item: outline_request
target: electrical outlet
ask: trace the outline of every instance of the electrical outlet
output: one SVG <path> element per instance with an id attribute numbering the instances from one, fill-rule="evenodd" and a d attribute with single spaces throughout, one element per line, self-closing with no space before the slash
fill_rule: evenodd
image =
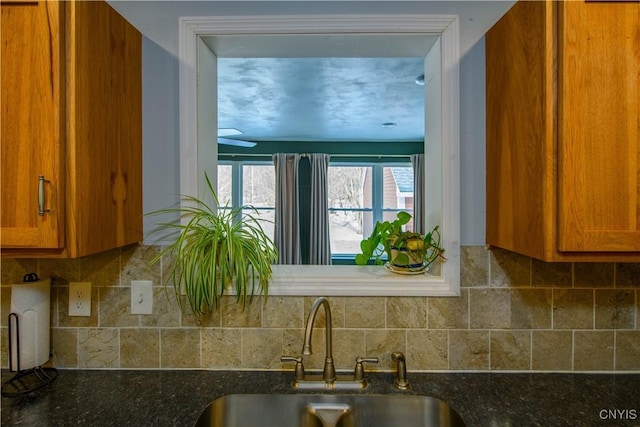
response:
<path id="1" fill-rule="evenodd" d="M 69 282 L 69 316 L 91 316 L 91 282 Z"/>
<path id="2" fill-rule="evenodd" d="M 153 292 L 152 281 L 148 280 L 131 280 L 131 314 L 152 314 L 153 306 Z"/>

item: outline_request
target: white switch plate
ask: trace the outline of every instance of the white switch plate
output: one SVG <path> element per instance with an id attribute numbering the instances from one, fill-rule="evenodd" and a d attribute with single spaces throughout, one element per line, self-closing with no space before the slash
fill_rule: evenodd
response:
<path id="1" fill-rule="evenodd" d="M 153 283 L 149 280 L 131 280 L 131 314 L 152 314 L 153 308 Z"/>
<path id="2" fill-rule="evenodd" d="M 86 317 L 91 316 L 91 282 L 69 282 L 69 316 L 84 316 Z"/>

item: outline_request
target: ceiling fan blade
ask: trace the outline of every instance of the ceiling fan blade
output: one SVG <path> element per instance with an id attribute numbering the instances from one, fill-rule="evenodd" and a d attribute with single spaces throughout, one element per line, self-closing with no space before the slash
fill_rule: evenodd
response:
<path id="1" fill-rule="evenodd" d="M 238 140 L 226 138 L 218 138 L 218 144 L 228 145 L 233 146 L 240 147 L 251 148 L 257 145 L 257 143 L 255 142 L 243 140 Z"/>
<path id="2" fill-rule="evenodd" d="M 235 128 L 218 128 L 218 136 L 223 137 L 239 135 L 243 134 L 243 132 L 242 131 Z"/>

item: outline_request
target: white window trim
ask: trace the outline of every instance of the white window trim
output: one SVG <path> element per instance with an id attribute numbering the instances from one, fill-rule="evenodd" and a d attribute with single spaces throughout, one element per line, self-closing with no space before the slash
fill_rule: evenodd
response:
<path id="1" fill-rule="evenodd" d="M 440 275 L 401 276 L 378 266 L 274 266 L 272 282 L 269 287 L 269 295 L 327 296 L 459 296 L 460 262 L 459 237 L 460 233 L 459 118 L 459 16 L 421 15 L 297 15 L 290 16 L 180 17 L 180 37 L 179 44 L 180 130 L 180 173 L 182 194 L 198 195 L 202 184 L 203 166 L 198 164 L 199 150 L 205 150 L 198 143 L 198 44 L 200 36 L 227 35 L 296 33 L 325 34 L 356 33 L 411 33 L 440 35 L 440 67 L 438 71 L 441 81 L 437 94 L 440 99 L 440 113 L 432 139 L 441 141 L 441 146 L 434 146 L 440 155 L 431 171 L 440 175 L 442 184 L 441 193 L 442 204 L 440 213 L 435 213 L 439 219 L 448 261 L 441 264 Z"/>

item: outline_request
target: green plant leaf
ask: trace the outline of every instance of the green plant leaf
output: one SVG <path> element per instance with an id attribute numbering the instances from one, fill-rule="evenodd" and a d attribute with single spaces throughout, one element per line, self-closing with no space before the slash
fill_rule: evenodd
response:
<path id="1" fill-rule="evenodd" d="M 257 295 L 268 296 L 268 285 L 272 275 L 271 264 L 277 261 L 278 256 L 273 242 L 265 233 L 257 217 L 242 212 L 257 212 L 252 206 L 234 207 L 225 206 L 218 209 L 218 198 L 209 177 L 205 175 L 208 191 L 216 206 L 210 206 L 193 196 L 183 196 L 183 205 L 178 208 L 162 209 L 147 215 L 174 213 L 178 214 L 180 223 L 158 223 L 158 230 L 177 234 L 176 240 L 153 258 L 150 264 L 154 264 L 165 258 L 172 260 L 166 282 L 172 284 L 178 302 L 182 304 L 182 289 L 184 288 L 190 308 L 196 316 L 202 316 L 218 308 L 220 299 L 224 295 L 227 285 L 234 286 L 237 300 L 243 307 Z"/>

